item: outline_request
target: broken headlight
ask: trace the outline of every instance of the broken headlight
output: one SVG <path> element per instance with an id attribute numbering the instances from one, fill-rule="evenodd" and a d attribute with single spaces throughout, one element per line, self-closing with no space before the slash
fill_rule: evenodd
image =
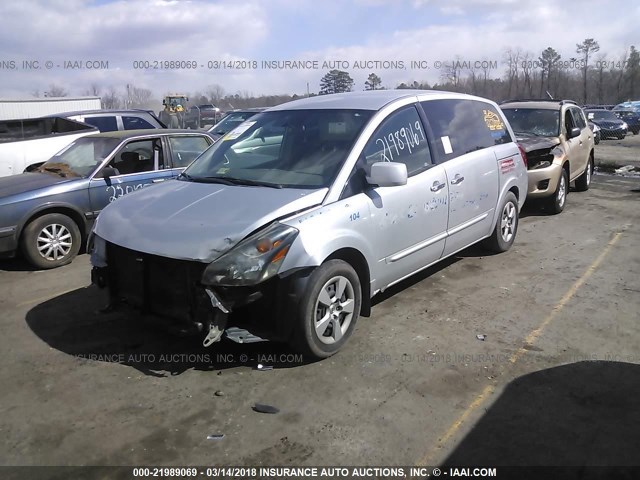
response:
<path id="1" fill-rule="evenodd" d="M 202 276 L 202 283 L 206 285 L 235 286 L 249 286 L 258 284 L 272 277 L 278 273 L 280 267 L 299 231 L 292 227 L 276 223 L 267 228 L 245 239 L 232 249 L 211 263 L 205 270 Z"/>

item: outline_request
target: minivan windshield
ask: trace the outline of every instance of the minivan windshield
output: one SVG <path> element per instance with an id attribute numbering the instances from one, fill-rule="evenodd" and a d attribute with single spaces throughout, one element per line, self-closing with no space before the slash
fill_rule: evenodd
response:
<path id="1" fill-rule="evenodd" d="M 374 112 L 365 110 L 344 110 L 318 109 L 314 110 L 286 110 L 261 113 L 243 123 L 223 137 L 193 162 L 181 175 L 180 180 L 242 185 L 265 186 L 279 188 L 301 188 L 314 189 L 328 187 L 337 175 L 359 134 Z"/>
<path id="2" fill-rule="evenodd" d="M 41 172 L 54 173 L 64 177 L 70 176 L 79 177 L 85 177 L 91 174 L 116 147 L 120 144 L 121 140 L 117 138 L 91 136 L 87 136 L 76 140 L 59 152 L 37 169 Z"/>
<path id="3" fill-rule="evenodd" d="M 615 114 L 615 113 L 609 110 L 586 110 L 587 116 L 589 120 L 602 120 L 615 121 L 619 121 L 619 118 Z"/>
<path id="4" fill-rule="evenodd" d="M 504 108 L 503 111 L 512 128 L 516 134 L 523 133 L 537 136 L 550 137 L 554 137 L 559 135 L 560 125 L 560 114 L 558 110 L 548 109 L 524 108 Z"/>

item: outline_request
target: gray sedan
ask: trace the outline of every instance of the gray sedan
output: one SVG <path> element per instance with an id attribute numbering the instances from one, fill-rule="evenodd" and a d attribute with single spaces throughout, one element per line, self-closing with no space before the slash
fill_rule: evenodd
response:
<path id="1" fill-rule="evenodd" d="M 213 143 L 211 135 L 180 130 L 140 130 L 134 131 L 104 133 L 77 139 L 33 172 L 0 178 L 0 255 L 13 256 L 20 247 L 26 259 L 37 268 L 53 268 L 70 262 L 78 253 L 99 212 L 108 204 L 125 195 L 152 184 L 174 178 L 195 158 Z"/>

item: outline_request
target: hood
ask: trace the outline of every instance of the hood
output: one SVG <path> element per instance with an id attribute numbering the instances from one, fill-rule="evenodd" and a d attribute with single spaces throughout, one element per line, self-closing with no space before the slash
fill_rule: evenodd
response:
<path id="1" fill-rule="evenodd" d="M 4 177 L 0 177 L 0 199 L 4 199 L 10 196 L 18 194 L 31 192 L 39 189 L 80 179 L 82 177 L 71 177 L 65 178 L 53 173 L 30 172 L 21 174 Z"/>
<path id="2" fill-rule="evenodd" d="M 211 262 L 234 246 L 249 234 L 276 219 L 320 204 L 329 190 L 276 189 L 265 187 L 233 186 L 173 180 L 128 194 L 109 205 L 100 213 L 95 226 L 95 233 L 102 238 L 117 245 L 137 251 L 177 259 Z"/>
<path id="3" fill-rule="evenodd" d="M 548 137 L 532 136 L 520 134 L 516 134 L 517 141 L 524 149 L 526 153 L 537 150 L 544 149 L 550 149 L 561 143 L 559 137 Z"/>
<path id="4" fill-rule="evenodd" d="M 621 120 L 613 119 L 599 120 L 595 119 L 590 121 L 596 124 L 602 128 L 610 128 L 612 127 L 619 128 L 623 126 L 623 121 Z"/>

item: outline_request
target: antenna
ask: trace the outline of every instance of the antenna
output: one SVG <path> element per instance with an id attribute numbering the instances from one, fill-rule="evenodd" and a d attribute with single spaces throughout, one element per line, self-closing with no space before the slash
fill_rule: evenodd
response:
<path id="1" fill-rule="evenodd" d="M 554 100 L 554 97 L 548 92 L 550 91 L 545 91 L 546 95 L 550 98 L 548 99 Z"/>

